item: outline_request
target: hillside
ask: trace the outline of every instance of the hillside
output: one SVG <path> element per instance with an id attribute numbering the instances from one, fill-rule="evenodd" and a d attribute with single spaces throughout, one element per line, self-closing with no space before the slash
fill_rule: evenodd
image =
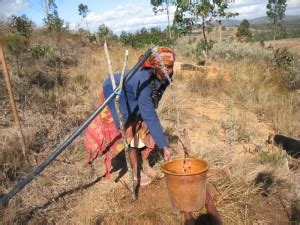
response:
<path id="1" fill-rule="evenodd" d="M 298 223 L 300 206 L 299 185 L 300 174 L 299 159 L 288 154 L 278 146 L 266 143 L 270 134 L 280 133 L 296 139 L 300 139 L 300 97 L 293 85 L 294 77 L 290 70 L 289 52 L 281 51 L 276 54 L 276 47 L 298 48 L 298 39 L 275 41 L 264 46 L 254 43 L 243 43 L 232 41 L 221 42 L 214 45 L 204 66 L 198 66 L 194 51 L 198 39 L 194 36 L 184 36 L 176 40 L 173 47 L 176 53 L 176 60 L 174 76 L 174 89 L 168 88 L 160 103 L 158 114 L 173 150 L 173 157 L 177 156 L 178 135 L 176 106 L 179 110 L 179 129 L 188 128 L 193 155 L 209 161 L 208 186 L 224 224 L 285 224 Z M 84 34 L 67 32 L 51 33 L 36 31 L 31 36 L 30 51 L 25 51 L 16 56 L 16 51 L 6 49 L 18 110 L 29 156 L 29 165 L 20 152 L 20 142 L 10 109 L 4 80 L 0 79 L 1 108 L 0 117 L 0 145 L 2 156 L 0 179 L 2 193 L 6 193 L 47 157 L 74 130 L 79 127 L 94 110 L 102 86 L 103 80 L 107 78 L 108 70 L 103 47 L 104 39 L 98 39 L 92 43 Z M 182 224 L 182 215 L 171 207 L 164 179 L 154 181 L 148 186 L 139 188 L 139 197 L 137 201 L 133 201 L 128 190 L 128 174 L 124 165 L 124 155 L 120 154 L 113 162 L 114 171 L 112 180 L 104 179 L 104 160 L 102 156 L 91 165 L 86 164 L 87 153 L 82 141 L 84 136 L 84 132 L 33 181 L 12 199 L 7 206 L 0 209 L 2 224 Z M 129 68 L 133 66 L 148 46 L 137 48 L 127 46 L 115 40 L 107 40 L 114 71 L 120 71 L 123 64 L 125 48 L 129 50 Z M 204 209 L 194 214 L 199 224 L 205 224 L 208 216 Z M 161 157 L 157 155 L 154 167 L 158 168 L 163 163 Z M 177 98 L 174 103 L 174 92 Z"/>
<path id="2" fill-rule="evenodd" d="M 300 16 L 296 15 L 286 15 L 284 19 L 284 25 L 291 28 L 300 28 Z M 251 19 L 248 20 L 251 26 L 256 27 L 260 27 L 267 26 L 270 22 L 267 16 L 263 17 L 262 17 Z M 229 19 L 224 21 L 223 20 L 223 25 L 227 27 L 234 27 L 239 26 L 239 25 L 241 22 L 241 20 Z"/>

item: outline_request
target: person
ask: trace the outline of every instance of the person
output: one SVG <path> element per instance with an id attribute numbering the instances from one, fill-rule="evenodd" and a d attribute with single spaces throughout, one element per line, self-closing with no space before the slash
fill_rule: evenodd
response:
<path id="1" fill-rule="evenodd" d="M 153 170 L 149 165 L 148 160 L 149 155 L 153 150 L 158 149 L 162 150 L 165 162 L 171 159 L 171 150 L 168 146 L 167 138 L 163 131 L 156 109 L 164 91 L 169 86 L 170 82 L 167 77 L 171 78 L 173 74 L 173 69 L 175 58 L 175 54 L 171 48 L 165 47 L 157 47 L 157 54 L 152 55 L 149 59 L 145 61 L 136 73 L 124 86 L 120 96 L 120 108 L 125 126 L 126 141 L 130 144 L 129 149 L 129 156 L 131 165 L 134 172 L 134 176 L 139 182 L 141 186 L 149 184 L 152 178 L 156 176 L 161 177 L 161 172 Z M 105 154 L 106 177 L 110 179 L 111 164 L 111 160 L 124 149 L 119 120 L 114 101 L 111 101 L 93 121 L 88 127 L 84 140 L 84 144 L 89 154 L 87 163 L 91 163 L 98 157 Z M 111 79 L 109 78 L 104 81 L 98 104 L 101 104 L 113 91 Z M 140 170 L 137 154 L 137 150 L 140 151 L 142 160 L 142 169 Z M 115 79 L 118 87 L 120 80 L 120 74 L 114 74 Z"/>

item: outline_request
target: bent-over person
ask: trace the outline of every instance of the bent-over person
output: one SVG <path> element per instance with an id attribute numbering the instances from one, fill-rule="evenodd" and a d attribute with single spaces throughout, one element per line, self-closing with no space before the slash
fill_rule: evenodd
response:
<path id="1" fill-rule="evenodd" d="M 168 146 L 167 138 L 163 131 L 156 109 L 163 93 L 170 83 L 167 78 L 166 74 L 171 78 L 173 74 L 173 69 L 175 58 L 175 54 L 172 49 L 165 47 L 158 47 L 157 52 L 159 56 L 157 54 L 150 56 L 132 78 L 125 84 L 120 95 L 120 106 L 122 115 L 124 120 L 126 137 L 129 144 L 129 156 L 135 179 L 138 180 L 141 186 L 151 183 L 151 178 L 163 175 L 158 171 L 153 170 L 148 163 L 148 157 L 151 152 L 156 149 L 162 149 L 165 161 L 171 160 L 171 150 Z M 119 120 L 114 101 L 111 101 L 93 121 L 88 127 L 84 140 L 84 144 L 89 153 L 88 162 L 91 163 L 98 157 L 105 155 L 106 178 L 110 178 L 111 164 L 111 160 L 124 149 Z M 104 80 L 103 89 L 100 94 L 99 105 L 114 92 L 110 78 Z M 140 151 L 142 160 L 142 170 L 139 170 L 140 163 L 138 163 L 137 151 Z M 120 82 L 120 74 L 114 74 L 117 86 Z M 164 66 L 161 65 L 161 59 Z"/>

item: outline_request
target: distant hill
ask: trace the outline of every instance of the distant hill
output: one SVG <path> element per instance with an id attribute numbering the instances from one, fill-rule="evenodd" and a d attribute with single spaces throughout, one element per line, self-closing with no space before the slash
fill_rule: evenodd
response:
<path id="1" fill-rule="evenodd" d="M 223 21 L 222 20 L 222 25 L 226 27 L 234 27 L 239 26 L 239 25 L 241 22 L 241 20 L 228 19 Z"/>
<path id="2" fill-rule="evenodd" d="M 300 16 L 296 15 L 289 15 L 284 18 L 284 24 L 289 27 L 296 27 L 300 28 Z M 267 16 L 263 17 L 262 17 L 251 19 L 248 20 L 250 24 L 250 26 L 256 26 L 254 27 L 264 26 L 270 23 L 270 22 Z M 239 26 L 242 20 L 239 20 L 230 19 L 223 21 L 223 25 L 227 27 L 234 27 Z"/>

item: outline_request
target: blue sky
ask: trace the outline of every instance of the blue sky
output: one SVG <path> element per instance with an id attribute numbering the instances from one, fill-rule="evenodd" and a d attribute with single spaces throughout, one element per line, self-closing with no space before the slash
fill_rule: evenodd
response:
<path id="1" fill-rule="evenodd" d="M 64 21 L 69 23 L 71 29 L 78 29 L 80 26 L 86 28 L 86 23 L 88 23 L 89 29 L 95 31 L 99 25 L 103 23 L 110 27 L 115 33 L 119 33 L 123 30 L 128 31 L 134 31 L 143 27 L 149 28 L 155 26 L 165 27 L 167 24 L 167 17 L 165 13 L 155 15 L 150 4 L 150 0 L 78 0 L 56 0 L 59 15 Z M 45 16 L 44 0 L 0 0 L 0 18 L 6 18 L 13 14 L 20 15 L 24 14 L 39 26 L 43 24 L 43 19 Z M 236 0 L 230 7 L 230 11 L 238 12 L 240 15 L 235 19 L 248 19 L 265 16 L 267 0 Z M 300 15 L 300 0 L 287 0 L 288 7 L 286 13 L 288 15 Z M 80 17 L 78 14 L 78 5 L 81 3 L 86 4 L 90 10 L 90 12 L 83 22 L 81 15 Z M 170 10 L 172 19 L 174 14 L 175 8 L 171 6 Z"/>

